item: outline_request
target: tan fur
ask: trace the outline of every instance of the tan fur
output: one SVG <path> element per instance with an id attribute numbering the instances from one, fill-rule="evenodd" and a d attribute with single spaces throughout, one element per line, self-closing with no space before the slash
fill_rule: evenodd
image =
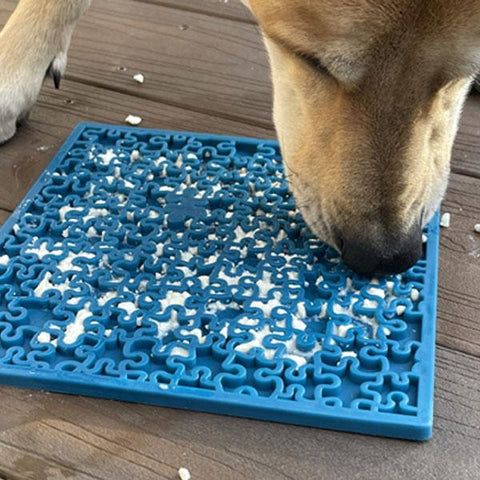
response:
<path id="1" fill-rule="evenodd" d="M 404 234 L 423 216 L 422 223 L 426 223 L 437 208 L 446 188 L 452 146 L 462 105 L 472 78 L 478 68 L 480 57 L 480 2 L 457 0 L 345 0 L 250 0 L 249 5 L 263 30 L 271 61 L 274 87 L 274 118 L 293 189 L 306 219 L 319 236 L 334 244 L 337 236 L 348 230 L 371 241 L 381 241 L 384 232 Z M 317 58 L 326 68 L 326 73 L 301 57 Z"/>

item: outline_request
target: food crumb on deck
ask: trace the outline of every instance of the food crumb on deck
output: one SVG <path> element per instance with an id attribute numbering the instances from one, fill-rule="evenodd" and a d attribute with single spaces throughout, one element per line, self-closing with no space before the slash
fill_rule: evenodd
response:
<path id="1" fill-rule="evenodd" d="M 139 125 L 142 121 L 143 119 L 139 116 L 137 116 L 130 114 L 125 118 L 125 122 L 129 124 L 134 126 Z"/>
<path id="2" fill-rule="evenodd" d="M 178 475 L 181 480 L 189 480 L 191 479 L 191 475 L 188 469 L 183 467 L 178 470 Z"/>
<path id="3" fill-rule="evenodd" d="M 440 223 L 440 226 L 444 228 L 450 228 L 451 214 L 447 212 L 442 215 Z"/>
<path id="4" fill-rule="evenodd" d="M 133 78 L 137 83 L 143 84 L 145 80 L 145 78 L 143 74 L 142 73 L 138 73 L 134 75 Z"/>

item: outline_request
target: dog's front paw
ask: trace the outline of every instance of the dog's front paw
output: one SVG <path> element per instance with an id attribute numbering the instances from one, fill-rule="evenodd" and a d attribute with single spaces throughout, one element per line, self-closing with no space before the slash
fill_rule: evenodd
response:
<path id="1" fill-rule="evenodd" d="M 45 70 L 41 71 L 41 66 L 36 65 L 25 62 L 19 57 L 17 61 L 9 55 L 2 54 L 0 50 L 0 144 L 4 143 L 13 137 L 16 132 L 17 125 L 27 118 L 32 107 L 36 101 L 40 91 L 45 74 Z"/>
<path id="2" fill-rule="evenodd" d="M 48 59 L 44 56 L 23 55 L 21 51 L 16 51 L 8 46 L 4 47 L 0 41 L 0 145 L 8 141 L 15 135 L 17 126 L 27 119 L 32 108 L 36 102 L 46 75 L 52 77 L 56 88 L 59 88 L 60 81 L 64 74 L 67 61 L 67 51 L 61 51 L 53 58 Z"/>

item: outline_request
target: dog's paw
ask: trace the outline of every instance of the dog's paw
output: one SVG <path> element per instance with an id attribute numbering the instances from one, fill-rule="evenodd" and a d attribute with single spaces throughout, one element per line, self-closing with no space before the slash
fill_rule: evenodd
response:
<path id="1" fill-rule="evenodd" d="M 67 61 L 67 54 L 74 29 L 79 17 L 90 5 L 91 0 L 37 2 L 32 0 L 18 3 L 17 7 L 0 34 L 0 145 L 14 136 L 18 124 L 27 119 L 30 111 L 37 99 L 45 76 L 51 76 L 57 89 L 60 85 L 60 81 L 65 72 Z"/>
<path id="2" fill-rule="evenodd" d="M 30 65 L 20 62 L 16 65 L 4 59 L 0 56 L 0 145 L 11 139 L 16 133 L 17 125 L 28 118 L 29 113 L 37 98 L 41 88 L 45 72 L 41 73 L 36 65 Z"/>
<path id="3" fill-rule="evenodd" d="M 59 88 L 61 79 L 64 75 L 67 62 L 67 51 L 61 51 L 52 59 L 46 60 L 45 58 L 35 57 L 22 58 L 21 53 L 15 53 L 7 49 L 3 51 L 0 44 L 0 145 L 11 139 L 15 134 L 18 126 L 28 119 L 30 111 L 36 102 L 42 86 L 43 81 L 46 76 L 52 76 L 55 87 Z"/>

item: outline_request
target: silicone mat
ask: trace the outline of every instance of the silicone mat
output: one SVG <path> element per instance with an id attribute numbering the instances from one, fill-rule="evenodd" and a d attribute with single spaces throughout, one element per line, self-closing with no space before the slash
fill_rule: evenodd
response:
<path id="1" fill-rule="evenodd" d="M 437 215 L 428 229 L 424 258 L 404 274 L 372 279 L 356 275 L 340 262 L 337 252 L 317 240 L 304 223 L 287 188 L 277 142 L 193 133 L 147 130 L 96 124 L 79 125 L 0 233 L 0 382 L 7 384 L 336 429 L 421 440 L 430 438 L 432 426 L 434 347 L 439 227 Z"/>

